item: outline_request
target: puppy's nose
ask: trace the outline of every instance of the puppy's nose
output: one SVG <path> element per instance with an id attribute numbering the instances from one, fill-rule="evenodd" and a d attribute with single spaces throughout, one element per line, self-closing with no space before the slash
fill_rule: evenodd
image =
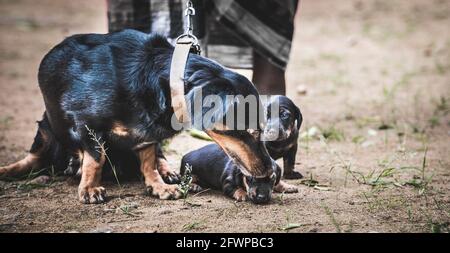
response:
<path id="1" fill-rule="evenodd" d="M 265 135 L 266 139 L 271 140 L 275 140 L 277 138 L 277 134 L 278 134 L 277 130 L 273 128 L 269 128 L 271 129 L 267 129 L 265 132 Z"/>
<path id="2" fill-rule="evenodd" d="M 269 200 L 268 196 L 267 196 L 263 194 L 258 194 L 255 199 L 255 203 L 265 203 L 269 201 Z"/>

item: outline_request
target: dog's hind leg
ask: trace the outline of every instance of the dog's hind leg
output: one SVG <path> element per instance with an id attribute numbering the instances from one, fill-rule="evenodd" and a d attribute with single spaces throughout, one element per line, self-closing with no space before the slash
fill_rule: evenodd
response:
<path id="1" fill-rule="evenodd" d="M 180 183 L 180 176 L 176 171 L 171 168 L 168 162 L 162 152 L 161 146 L 158 142 L 156 149 L 157 149 L 157 169 L 158 171 L 165 183 L 172 184 L 176 184 Z"/>
<path id="2" fill-rule="evenodd" d="M 29 152 L 25 158 L 19 161 L 9 165 L 0 168 L 0 178 L 16 178 L 32 171 L 33 170 L 39 170 L 49 162 L 45 160 L 49 157 L 47 153 L 51 144 L 53 137 L 50 131 L 47 119 L 45 115 L 43 120 L 38 122 L 38 129 L 31 148 Z"/>
<path id="3" fill-rule="evenodd" d="M 19 161 L 9 165 L 2 167 L 0 167 L 0 177 L 1 179 L 8 178 L 15 178 L 30 172 L 39 166 L 39 157 L 37 154 L 29 153 L 26 157 Z"/>
<path id="4" fill-rule="evenodd" d="M 141 163 L 140 168 L 145 180 L 145 184 L 147 188 L 148 193 L 161 199 L 177 199 L 181 197 L 182 193 L 177 185 L 170 185 L 165 183 L 162 178 L 157 169 L 157 144 L 153 144 L 138 151 L 138 155 Z"/>

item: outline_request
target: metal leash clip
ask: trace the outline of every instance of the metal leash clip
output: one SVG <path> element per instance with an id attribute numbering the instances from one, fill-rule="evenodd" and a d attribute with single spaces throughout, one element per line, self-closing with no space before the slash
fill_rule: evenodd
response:
<path id="1" fill-rule="evenodd" d="M 186 8 L 184 14 L 186 17 L 186 28 L 184 33 L 178 37 L 176 39 L 176 43 L 179 44 L 192 44 L 191 47 L 191 51 L 196 54 L 200 54 L 201 50 L 200 45 L 199 47 L 198 39 L 193 33 L 193 29 L 192 18 L 196 13 L 195 14 L 195 9 L 193 7 L 192 1 L 187 1 Z"/>

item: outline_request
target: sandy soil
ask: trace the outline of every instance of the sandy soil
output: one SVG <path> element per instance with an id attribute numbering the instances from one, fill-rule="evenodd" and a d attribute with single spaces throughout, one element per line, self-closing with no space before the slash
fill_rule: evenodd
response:
<path id="1" fill-rule="evenodd" d="M 330 1 L 303 1 L 296 22 L 296 31 L 291 61 L 288 70 L 288 94 L 301 108 L 304 118 L 296 168 L 311 181 L 291 180 L 301 190 L 295 194 L 276 194 L 269 205 L 259 206 L 248 203 L 236 203 L 215 192 L 206 192 L 197 196 L 190 196 L 187 200 L 163 201 L 145 196 L 142 182 L 125 183 L 121 189 L 113 182 L 106 183 L 110 199 L 105 205 L 82 205 L 76 199 L 77 181 L 54 176 L 51 184 L 43 187 L 26 186 L 28 181 L 0 182 L 0 231 L 5 232 L 450 232 L 450 112 L 450 2 L 442 0 L 423 1 L 415 0 L 374 0 L 368 1 L 346 0 L 330 6 Z M 0 0 L 0 139 L 0 164 L 3 165 L 23 157 L 30 146 L 36 129 L 35 121 L 39 120 L 44 109 L 36 78 L 39 62 L 45 53 L 66 36 L 77 33 L 106 31 L 105 1 L 62 1 Z M 182 155 L 207 143 L 183 133 L 173 139 L 168 148 L 170 164 L 177 169 Z M 306 94 L 301 93 L 302 87 L 306 87 Z"/>

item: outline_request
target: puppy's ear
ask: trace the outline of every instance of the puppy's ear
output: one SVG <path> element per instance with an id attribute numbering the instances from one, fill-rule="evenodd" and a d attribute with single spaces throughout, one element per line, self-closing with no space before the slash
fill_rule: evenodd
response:
<path id="1" fill-rule="evenodd" d="M 297 125 L 297 130 L 299 130 L 301 126 L 303 119 L 302 114 L 300 110 L 297 106 L 293 105 L 295 106 L 295 114 Z"/>

